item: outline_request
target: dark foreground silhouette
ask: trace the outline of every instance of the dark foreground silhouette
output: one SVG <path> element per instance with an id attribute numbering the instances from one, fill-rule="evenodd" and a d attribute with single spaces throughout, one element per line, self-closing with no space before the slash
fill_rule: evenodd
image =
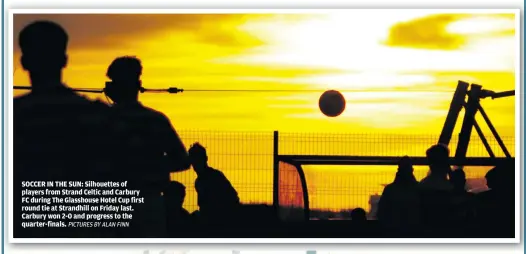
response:
<path id="1" fill-rule="evenodd" d="M 28 94 L 15 98 L 14 103 L 13 131 L 14 135 L 14 207 L 16 216 L 14 216 L 15 234 L 24 237 L 44 236 L 53 237 L 66 232 L 71 236 L 81 235 L 86 236 L 99 235 L 92 229 L 69 228 L 57 231 L 44 228 L 22 229 L 20 225 L 22 181 L 54 181 L 111 179 L 111 173 L 114 166 L 109 158 L 110 152 L 106 149 L 113 144 L 109 134 L 106 130 L 108 126 L 108 106 L 98 101 L 92 101 L 70 90 L 62 81 L 62 69 L 66 67 L 68 60 L 67 51 L 68 37 L 65 31 L 55 23 L 41 21 L 30 24 L 20 32 L 19 45 L 22 53 L 21 62 L 24 69 L 28 71 L 32 87 L 32 91 Z"/>
<path id="2" fill-rule="evenodd" d="M 125 233 L 145 237 L 167 237 L 167 222 L 166 217 L 163 213 L 165 206 L 161 193 L 169 187 L 169 177 L 171 172 L 177 172 L 185 170 L 190 167 L 187 151 L 179 136 L 166 116 L 162 113 L 142 105 L 137 99 L 141 88 L 141 76 L 143 67 L 139 59 L 128 56 L 116 58 L 108 67 L 107 76 L 112 81 L 106 83 L 105 92 L 113 102 L 110 113 L 113 138 L 117 143 L 113 159 L 117 165 L 114 170 L 120 181 L 128 181 L 128 189 L 140 190 L 145 202 L 141 204 L 135 204 L 130 230 Z"/>

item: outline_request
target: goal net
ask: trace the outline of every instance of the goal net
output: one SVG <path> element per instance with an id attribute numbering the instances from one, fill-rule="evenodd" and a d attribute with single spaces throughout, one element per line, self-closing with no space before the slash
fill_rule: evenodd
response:
<path id="1" fill-rule="evenodd" d="M 308 192 L 306 188 L 306 183 L 304 175 L 300 166 L 290 163 L 282 161 L 279 161 L 279 176 L 278 193 L 279 215 L 282 220 L 289 221 L 300 221 L 308 219 L 306 214 L 309 210 L 308 205 Z"/>

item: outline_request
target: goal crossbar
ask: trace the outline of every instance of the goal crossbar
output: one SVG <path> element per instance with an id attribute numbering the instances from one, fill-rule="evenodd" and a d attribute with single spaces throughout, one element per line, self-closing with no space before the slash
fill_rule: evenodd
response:
<path id="1" fill-rule="evenodd" d="M 310 218 L 309 189 L 307 183 L 303 166 L 314 165 L 337 165 L 358 166 L 363 165 L 390 166 L 394 166 L 398 165 L 402 157 L 386 156 L 338 156 L 316 155 L 281 155 L 277 154 L 275 158 L 278 165 L 276 174 L 279 181 L 274 183 L 274 194 L 277 196 L 274 204 L 279 211 L 285 211 L 291 208 L 300 208 L 304 211 L 300 214 L 296 214 L 296 219 L 300 219 L 307 222 Z M 460 160 L 450 156 L 450 165 L 454 165 L 463 167 L 468 166 L 495 166 L 506 163 L 515 162 L 515 158 L 505 158 L 470 157 Z M 416 166 L 422 166 L 429 165 L 428 161 L 426 157 L 411 157 L 412 164 Z M 285 172 L 281 170 L 282 163 L 289 166 Z M 290 179 L 289 184 L 280 185 L 281 181 L 288 182 L 283 177 Z"/>
<path id="2" fill-rule="evenodd" d="M 388 156 L 337 156 L 303 155 L 278 155 L 278 160 L 296 165 L 296 164 L 305 165 L 387 165 L 397 165 L 402 157 Z M 461 160 L 451 157 L 450 160 L 450 165 L 465 166 L 494 166 L 510 160 L 515 160 L 515 158 L 507 158 L 503 157 L 499 158 L 477 157 L 469 157 Z M 412 164 L 418 166 L 429 165 L 428 161 L 426 157 L 411 157 Z"/>

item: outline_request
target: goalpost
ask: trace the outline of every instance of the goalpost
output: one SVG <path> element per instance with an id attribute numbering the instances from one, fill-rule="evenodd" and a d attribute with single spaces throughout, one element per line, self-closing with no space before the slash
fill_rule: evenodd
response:
<path id="1" fill-rule="evenodd" d="M 458 167 L 477 166 L 494 166 L 515 159 L 509 151 L 484 110 L 480 104 L 480 100 L 486 98 L 498 98 L 514 96 L 514 90 L 498 93 L 484 89 L 479 85 L 466 83 L 460 80 L 455 92 L 440 136 L 436 143 L 430 142 L 429 146 L 439 143 L 449 146 L 453 135 L 454 128 L 459 117 L 460 112 L 464 107 L 465 113 L 454 154 L 450 159 L 450 164 Z M 403 155 L 397 156 L 360 156 L 348 155 L 344 156 L 320 155 L 280 154 L 279 139 L 279 133 L 274 131 L 274 162 L 273 205 L 277 209 L 282 220 L 289 221 L 305 221 L 311 219 L 310 209 L 309 191 L 304 166 L 314 165 L 383 166 L 396 166 Z M 477 111 L 481 114 L 505 156 L 497 157 L 475 118 Z M 466 157 L 473 128 L 476 132 L 489 156 L 485 157 Z M 414 165 L 427 166 L 428 162 L 425 157 L 411 157 Z"/>

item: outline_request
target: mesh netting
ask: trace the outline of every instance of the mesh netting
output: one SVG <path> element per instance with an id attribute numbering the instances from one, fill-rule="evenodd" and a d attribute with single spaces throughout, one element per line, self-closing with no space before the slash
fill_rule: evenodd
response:
<path id="1" fill-rule="evenodd" d="M 304 191 L 302 185 L 301 179 L 297 168 L 293 165 L 285 162 L 279 161 L 279 182 L 278 186 L 279 190 L 279 213 L 282 220 L 290 221 L 293 220 L 305 220 L 305 208 Z"/>

